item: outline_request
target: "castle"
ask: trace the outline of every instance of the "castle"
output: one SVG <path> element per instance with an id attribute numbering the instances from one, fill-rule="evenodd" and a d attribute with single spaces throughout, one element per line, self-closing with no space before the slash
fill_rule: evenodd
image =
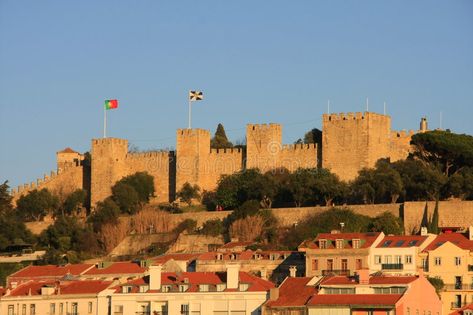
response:
<path id="1" fill-rule="evenodd" d="M 299 168 L 312 168 L 319 167 L 328 168 L 343 180 L 353 180 L 357 175 L 359 170 L 365 167 L 373 167 L 379 158 L 388 158 L 392 161 L 406 158 L 410 149 L 410 140 L 414 132 L 392 131 L 390 116 L 369 112 L 364 113 L 330 114 L 323 114 L 322 137 L 322 144 L 302 144 L 282 145 L 282 126 L 278 124 L 246 125 L 246 148 L 214 149 L 210 147 L 211 136 L 209 130 L 197 129 L 178 129 L 176 133 L 176 150 L 139 153 L 128 152 L 128 140 L 113 138 L 92 139 L 90 158 L 69 148 L 57 152 L 57 170 L 36 181 L 13 189 L 12 194 L 15 201 L 21 196 L 34 189 L 48 188 L 52 192 L 65 195 L 77 189 L 84 189 L 90 192 L 90 200 L 92 206 L 109 196 L 114 183 L 124 177 L 144 170 L 154 177 L 155 197 L 151 202 L 156 203 L 174 201 L 176 194 L 185 183 L 196 184 L 203 190 L 214 190 L 221 175 L 234 173 L 244 169 L 257 168 L 264 172 L 284 167 L 290 171 L 294 171 Z M 422 117 L 419 133 L 427 130 L 427 121 Z"/>

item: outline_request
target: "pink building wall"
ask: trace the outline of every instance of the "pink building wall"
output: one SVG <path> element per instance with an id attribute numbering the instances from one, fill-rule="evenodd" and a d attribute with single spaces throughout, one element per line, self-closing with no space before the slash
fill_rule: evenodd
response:
<path id="1" fill-rule="evenodd" d="M 442 303 L 434 288 L 426 278 L 422 274 L 419 275 L 419 279 L 411 283 L 410 288 L 396 304 L 396 315 L 405 315 L 409 314 L 406 310 L 410 309 L 410 314 L 416 314 L 418 309 L 418 314 L 427 314 L 438 315 L 442 315 Z"/>

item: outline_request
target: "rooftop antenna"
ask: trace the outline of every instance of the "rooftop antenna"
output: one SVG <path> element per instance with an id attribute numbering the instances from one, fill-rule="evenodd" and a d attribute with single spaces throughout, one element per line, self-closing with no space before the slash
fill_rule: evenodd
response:
<path id="1" fill-rule="evenodd" d="M 366 101 L 366 110 L 368 113 L 369 109 L 369 100 L 367 96 Z"/>
<path id="2" fill-rule="evenodd" d="M 327 114 L 330 114 L 330 100 L 328 100 L 327 105 Z"/>

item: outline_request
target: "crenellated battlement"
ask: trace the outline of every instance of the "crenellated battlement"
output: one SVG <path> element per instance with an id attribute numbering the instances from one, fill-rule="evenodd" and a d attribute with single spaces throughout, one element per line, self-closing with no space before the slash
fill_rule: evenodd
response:
<path id="1" fill-rule="evenodd" d="M 334 121 L 353 120 L 363 120 L 369 117 L 372 118 L 389 118 L 389 116 L 372 112 L 349 112 L 347 113 L 339 113 L 323 114 L 323 121 L 326 122 Z"/>
<path id="2" fill-rule="evenodd" d="M 195 128 L 197 129 L 178 129 L 177 131 L 177 135 L 182 136 L 186 136 L 205 135 L 210 135 L 210 131 L 205 129 Z"/>
<path id="3" fill-rule="evenodd" d="M 95 145 L 107 145 L 111 144 L 124 145 L 128 145 L 128 140 L 124 139 L 116 138 L 101 138 L 99 139 L 92 139 L 92 144 Z"/>
<path id="4" fill-rule="evenodd" d="M 391 131 L 392 140 L 393 139 L 404 139 L 411 138 L 415 133 L 415 131 L 413 130 L 405 131 L 407 130 L 402 130 L 400 131 Z"/>
<path id="5" fill-rule="evenodd" d="M 210 154 L 213 155 L 232 154 L 241 154 L 243 153 L 243 149 L 241 148 L 224 148 L 216 149 L 212 148 L 210 151 Z"/>
<path id="6" fill-rule="evenodd" d="M 268 124 L 247 124 L 247 130 L 259 131 L 263 131 L 276 130 L 280 131 L 282 130 L 282 126 L 280 124 L 274 123 L 270 123 Z"/>

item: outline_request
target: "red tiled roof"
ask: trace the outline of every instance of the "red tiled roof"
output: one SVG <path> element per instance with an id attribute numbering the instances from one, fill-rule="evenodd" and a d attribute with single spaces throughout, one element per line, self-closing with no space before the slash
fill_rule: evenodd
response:
<path id="1" fill-rule="evenodd" d="M 408 284 L 418 279 L 417 277 L 413 276 L 371 276 L 369 279 L 369 284 Z M 334 277 L 329 277 L 323 280 L 321 284 L 324 285 L 357 285 L 359 284 L 354 277 L 338 276 L 332 276 Z"/>
<path id="2" fill-rule="evenodd" d="M 108 281 L 100 281 L 78 280 L 73 281 L 63 281 L 59 282 L 59 286 L 60 290 L 57 289 L 58 282 L 54 281 L 30 281 L 23 284 L 14 289 L 10 292 L 9 296 L 18 296 L 37 295 L 41 295 L 41 288 L 48 286 L 52 286 L 56 287 L 55 295 L 61 294 L 59 295 L 87 294 L 96 294 L 104 290 L 110 286 L 112 282 Z"/>
<path id="3" fill-rule="evenodd" d="M 398 294 L 342 294 L 338 295 L 334 294 L 319 294 L 312 297 L 307 304 L 308 306 L 331 305 L 359 305 L 394 306 L 402 296 Z"/>
<path id="4" fill-rule="evenodd" d="M 179 261 L 185 261 L 190 262 L 188 261 L 196 260 L 199 256 L 201 254 L 167 254 L 159 256 L 150 259 L 156 264 L 163 264 L 172 259 L 172 260 Z"/>
<path id="5" fill-rule="evenodd" d="M 222 249 L 230 249 L 236 247 L 245 247 L 253 244 L 253 242 L 229 242 L 220 247 Z"/>
<path id="6" fill-rule="evenodd" d="M 253 256 L 257 254 L 261 257 L 258 259 L 270 259 L 271 255 L 277 254 L 278 255 L 290 255 L 295 252 L 289 251 L 255 251 L 247 250 L 243 252 L 209 252 L 201 254 L 198 258 L 198 260 L 226 260 L 224 261 L 231 260 L 249 260 L 253 259 Z M 231 258 L 232 255 L 236 255 L 236 258 L 234 259 Z M 218 255 L 222 257 L 222 259 L 217 259 Z"/>
<path id="7" fill-rule="evenodd" d="M 58 152 L 59 153 L 78 153 L 78 152 L 74 150 L 69 147 L 66 147 L 66 148 Z"/>
<path id="8" fill-rule="evenodd" d="M 396 248 L 417 247 L 419 246 L 429 237 L 425 236 L 415 235 L 412 235 L 408 236 L 385 236 L 378 245 L 377 248 Z"/>
<path id="9" fill-rule="evenodd" d="M 85 273 L 85 275 L 111 275 L 118 274 L 116 275 L 125 274 L 142 274 L 148 269 L 141 266 L 136 262 L 115 262 L 104 268 L 99 268 L 96 266 Z"/>
<path id="10" fill-rule="evenodd" d="M 216 285 L 221 284 L 226 282 L 226 272 L 185 272 L 178 274 L 171 272 L 163 272 L 161 275 L 161 285 L 177 285 L 185 283 L 191 285 L 187 292 L 198 292 L 198 286 L 202 284 Z M 249 284 L 249 287 L 247 291 L 251 292 L 268 291 L 275 286 L 270 282 L 244 272 L 239 272 L 239 282 Z M 135 286 L 132 291 L 133 293 L 138 292 L 138 286 L 143 285 L 148 283 L 150 277 L 142 277 L 142 278 L 129 281 L 116 287 L 115 286 L 116 292 L 120 292 L 122 286 Z M 228 292 L 233 289 L 227 289 L 224 291 Z M 149 292 L 155 292 L 154 290 Z"/>
<path id="11" fill-rule="evenodd" d="M 315 239 L 303 242 L 299 247 L 306 247 L 312 249 L 319 249 L 319 245 L 318 240 L 326 240 L 333 241 L 326 245 L 329 250 L 335 248 L 335 240 L 340 239 L 346 240 L 348 244 L 346 244 L 344 248 L 352 248 L 352 239 L 358 239 L 364 241 L 360 243 L 360 248 L 366 248 L 370 247 L 373 243 L 379 236 L 382 233 L 378 232 L 371 232 L 367 233 L 334 233 L 336 234 L 328 233 L 319 233 Z"/>
<path id="12" fill-rule="evenodd" d="M 469 250 L 473 250 L 473 241 L 470 240 L 462 234 L 458 233 L 447 233 L 445 234 L 441 234 L 436 237 L 425 249 L 424 252 L 429 251 L 435 250 L 436 249 L 445 243 L 448 242 L 455 244 L 457 246 L 462 249 Z"/>
<path id="13" fill-rule="evenodd" d="M 20 270 L 16 272 L 10 276 L 10 280 L 13 280 L 15 278 L 41 278 L 62 277 L 68 274 L 76 276 L 81 274 L 92 267 L 92 264 L 70 264 L 62 266 L 53 265 L 37 266 L 33 266 L 31 265 Z"/>
<path id="14" fill-rule="evenodd" d="M 283 282 L 279 288 L 279 295 L 278 299 L 272 301 L 268 301 L 265 306 L 272 307 L 289 307 L 304 306 L 307 302 L 313 295 L 317 293 L 317 290 L 315 286 L 308 286 L 307 283 L 313 278 L 307 277 L 300 278 L 288 278 Z"/>
<path id="15" fill-rule="evenodd" d="M 451 313 L 449 314 L 452 315 L 462 315 L 465 313 L 462 311 L 467 310 L 473 310 L 473 304 L 470 304 L 462 308 Z"/>

